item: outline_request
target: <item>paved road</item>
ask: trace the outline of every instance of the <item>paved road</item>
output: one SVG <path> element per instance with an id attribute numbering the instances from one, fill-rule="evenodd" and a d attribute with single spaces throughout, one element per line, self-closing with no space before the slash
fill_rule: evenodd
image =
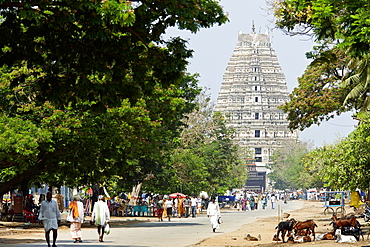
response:
<path id="1" fill-rule="evenodd" d="M 255 211 L 221 211 L 223 222 L 219 230 L 213 233 L 208 219 L 205 215 L 201 215 L 196 218 L 175 218 L 170 221 L 156 222 L 144 222 L 127 226 L 115 227 L 111 227 L 111 233 L 104 238 L 105 242 L 101 243 L 96 240 L 98 239 L 96 229 L 90 228 L 82 230 L 83 238 L 83 243 L 73 243 L 71 239 L 68 231 L 60 231 L 57 242 L 57 247 L 76 246 L 88 246 L 93 247 L 102 246 L 111 247 L 109 246 L 132 247 L 136 246 L 145 247 L 164 247 L 171 246 L 182 247 L 194 245 L 205 239 L 215 236 L 215 234 L 229 233 L 239 229 L 242 225 L 253 222 L 264 217 L 277 216 L 280 207 L 280 212 L 288 212 L 302 208 L 304 201 L 292 201 L 285 204 L 279 201 L 275 209 L 270 208 L 263 210 L 259 209 Z M 13 247 L 36 246 L 46 246 L 45 242 L 29 244 L 13 245 Z"/>

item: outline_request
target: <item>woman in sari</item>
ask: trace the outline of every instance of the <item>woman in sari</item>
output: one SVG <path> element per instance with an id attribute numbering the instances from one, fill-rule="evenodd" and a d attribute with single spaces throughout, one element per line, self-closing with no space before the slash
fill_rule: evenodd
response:
<path id="1" fill-rule="evenodd" d="M 180 218 L 185 214 L 184 199 L 183 197 L 182 199 L 180 195 L 177 195 L 177 206 L 178 214 L 178 218 Z"/>
<path id="2" fill-rule="evenodd" d="M 160 197 L 159 195 L 158 200 L 156 205 L 157 211 L 158 221 L 163 221 L 163 220 L 162 216 L 163 218 L 164 206 L 164 201 L 161 195 Z"/>

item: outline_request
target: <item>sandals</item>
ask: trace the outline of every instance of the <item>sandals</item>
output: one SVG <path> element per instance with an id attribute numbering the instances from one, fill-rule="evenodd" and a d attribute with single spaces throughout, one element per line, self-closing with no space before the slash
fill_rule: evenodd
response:
<path id="1" fill-rule="evenodd" d="M 81 239 L 81 238 L 77 238 L 79 239 L 74 239 L 76 240 L 72 243 L 74 243 L 81 242 L 79 243 L 83 242 Z"/>

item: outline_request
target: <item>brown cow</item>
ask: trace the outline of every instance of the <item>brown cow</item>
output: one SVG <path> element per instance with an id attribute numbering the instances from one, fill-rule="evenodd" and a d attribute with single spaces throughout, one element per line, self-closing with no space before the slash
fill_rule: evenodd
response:
<path id="1" fill-rule="evenodd" d="M 313 239 L 315 239 L 315 227 L 318 227 L 313 220 L 306 220 L 308 221 L 300 222 L 296 223 L 294 227 L 293 228 L 296 236 L 298 232 L 302 232 L 302 230 L 306 229 L 306 234 L 312 231 Z"/>

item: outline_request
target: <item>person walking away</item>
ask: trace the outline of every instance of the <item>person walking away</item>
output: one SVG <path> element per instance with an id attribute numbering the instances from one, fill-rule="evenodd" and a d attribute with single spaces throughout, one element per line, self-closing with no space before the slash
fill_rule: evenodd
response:
<path id="1" fill-rule="evenodd" d="M 250 207 L 252 211 L 255 209 L 255 201 L 254 196 L 251 196 L 250 201 Z"/>
<path id="2" fill-rule="evenodd" d="M 271 202 L 271 208 L 274 209 L 275 208 L 276 198 L 276 197 L 273 193 L 271 196 L 271 200 L 270 198 Z"/>
<path id="3" fill-rule="evenodd" d="M 189 196 L 186 196 L 185 200 L 184 198 L 185 213 L 185 218 L 188 218 L 190 214 L 189 213 L 191 204 L 191 200 L 190 200 Z"/>
<path id="4" fill-rule="evenodd" d="M 242 211 L 246 211 L 247 209 L 247 201 L 246 197 L 243 197 L 242 202 Z"/>
<path id="5" fill-rule="evenodd" d="M 99 242 L 103 242 L 104 232 L 106 226 L 109 222 L 110 218 L 110 214 L 109 209 L 107 205 L 104 200 L 104 196 L 99 194 L 98 199 L 98 200 L 94 205 L 92 216 L 92 220 L 94 223 L 98 228 Z"/>
<path id="6" fill-rule="evenodd" d="M 179 195 L 177 195 L 177 212 L 178 218 L 182 218 L 180 217 L 184 216 L 185 212 L 184 202 L 184 198 L 180 198 L 182 197 Z"/>
<path id="7" fill-rule="evenodd" d="M 173 217 L 177 217 L 178 215 L 178 202 L 179 202 L 177 197 L 175 198 L 173 198 L 172 201 L 173 201 L 172 214 Z"/>
<path id="8" fill-rule="evenodd" d="M 213 196 L 212 196 L 207 208 L 207 217 L 209 217 L 213 232 L 220 228 L 219 225 L 218 220 L 221 215 L 220 212 L 220 210 L 218 202 L 216 202 L 216 198 Z"/>
<path id="9" fill-rule="evenodd" d="M 255 197 L 255 210 L 258 210 L 258 205 L 260 200 L 260 196 L 258 195 L 256 196 Z"/>
<path id="10" fill-rule="evenodd" d="M 56 247 L 56 243 L 58 226 L 60 225 L 61 215 L 58 207 L 58 203 L 56 201 L 52 200 L 52 193 L 49 191 L 46 196 L 46 200 L 45 200 L 41 203 L 39 215 L 39 223 L 43 225 L 45 232 L 45 236 L 48 247 L 50 247 L 50 231 L 53 231 L 53 247 Z"/>
<path id="11" fill-rule="evenodd" d="M 199 215 L 202 211 L 202 198 L 198 197 L 197 198 L 197 214 Z"/>
<path id="12" fill-rule="evenodd" d="M 192 218 L 196 218 L 197 210 L 197 199 L 195 194 L 194 193 L 191 199 L 191 206 L 192 214 Z"/>
<path id="13" fill-rule="evenodd" d="M 70 202 L 69 207 L 70 210 L 66 220 L 71 223 L 70 228 L 70 230 L 71 236 L 75 243 L 79 242 L 83 242 L 81 238 L 82 238 L 82 234 L 81 227 L 84 220 L 84 211 L 83 204 L 78 196 L 74 196 L 72 201 Z"/>
<path id="14" fill-rule="evenodd" d="M 261 201 L 262 205 L 262 209 L 265 209 L 267 205 L 267 198 L 264 196 L 262 196 Z"/>
<path id="15" fill-rule="evenodd" d="M 250 204 L 250 200 L 248 199 L 246 199 L 246 211 L 250 211 L 251 209 Z"/>
<path id="16" fill-rule="evenodd" d="M 64 196 L 58 191 L 56 195 L 55 193 L 55 199 L 58 205 L 58 208 L 60 212 L 63 212 L 64 208 Z"/>
<path id="17" fill-rule="evenodd" d="M 168 198 L 165 203 L 166 209 L 168 220 L 169 221 L 170 221 L 172 213 L 173 204 L 173 200 L 170 198 Z"/>
<path id="18" fill-rule="evenodd" d="M 164 201 L 161 195 L 160 197 L 159 195 L 158 199 L 156 207 L 157 207 L 157 211 L 158 221 L 163 221 L 163 217 L 162 219 L 164 208 Z"/>
<path id="19" fill-rule="evenodd" d="M 166 202 L 168 198 L 168 195 L 164 195 L 163 198 L 163 211 L 162 218 L 167 218 L 167 213 Z"/>

